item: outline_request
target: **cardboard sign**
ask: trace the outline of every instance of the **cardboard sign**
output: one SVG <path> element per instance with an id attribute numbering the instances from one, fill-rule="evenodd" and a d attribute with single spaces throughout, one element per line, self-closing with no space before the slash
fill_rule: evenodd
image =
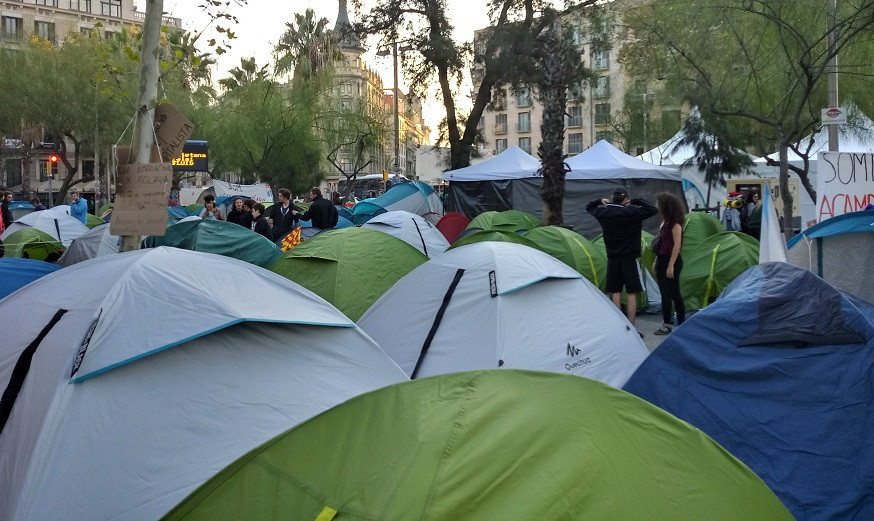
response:
<path id="1" fill-rule="evenodd" d="M 135 155 L 131 146 L 127 145 L 116 145 L 114 151 L 116 166 L 120 168 L 123 165 L 131 164 L 135 162 Z M 157 146 L 153 146 L 151 151 L 150 158 L 150 163 L 160 163 L 159 156 L 159 152 Z"/>
<path id="2" fill-rule="evenodd" d="M 156 143 L 160 149 L 162 161 L 168 162 L 180 155 L 187 140 L 191 135 L 194 128 L 191 122 L 170 104 L 160 104 L 155 109 L 154 125 L 156 137 Z"/>
<path id="3" fill-rule="evenodd" d="M 868 153 L 836 152 L 821 152 L 818 157 L 817 180 L 817 220 L 821 221 L 835 216 L 857 211 L 864 210 L 867 205 L 874 203 L 874 154 Z"/>
<path id="4" fill-rule="evenodd" d="M 143 235 L 164 236 L 167 225 L 167 204 L 172 182 L 172 168 L 169 162 L 163 163 L 132 164 L 118 166 L 116 195 L 110 223 L 110 232 L 114 235 Z"/>

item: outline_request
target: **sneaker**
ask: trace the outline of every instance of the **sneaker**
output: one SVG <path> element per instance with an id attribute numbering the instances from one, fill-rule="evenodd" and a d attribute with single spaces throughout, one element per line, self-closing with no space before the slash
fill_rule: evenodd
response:
<path id="1" fill-rule="evenodd" d="M 664 325 L 654 332 L 654 335 L 660 335 L 658 336 L 667 335 L 672 332 L 672 328 L 669 326 Z"/>

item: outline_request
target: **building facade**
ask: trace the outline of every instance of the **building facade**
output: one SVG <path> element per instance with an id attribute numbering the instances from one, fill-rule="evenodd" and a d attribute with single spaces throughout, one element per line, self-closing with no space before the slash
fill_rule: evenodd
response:
<path id="1" fill-rule="evenodd" d="M 62 44 L 65 35 L 74 32 L 90 34 L 96 28 L 104 38 L 112 38 L 124 28 L 133 26 L 142 27 L 145 21 L 145 13 L 137 11 L 133 0 L 37 0 L 19 1 L 1 0 L 0 5 L 0 49 L 15 49 L 35 35 L 56 45 Z M 51 164 L 49 160 L 55 144 L 43 142 L 40 128 L 35 127 L 22 130 L 28 136 L 5 136 L 0 142 L 0 184 L 22 197 L 31 197 L 22 191 L 22 180 L 26 174 L 29 178 L 31 191 L 45 202 L 50 191 L 50 178 Z M 93 157 L 82 157 L 78 166 L 78 177 L 93 175 L 95 162 Z M 182 30 L 182 21 L 178 18 L 165 16 L 162 24 L 175 29 Z M 64 163 L 58 162 L 55 188 L 60 185 L 60 178 L 66 175 Z M 22 156 L 24 148 L 22 137 L 33 144 L 26 161 Z M 93 192 L 95 183 L 91 182 L 76 188 L 84 192 Z"/>
<path id="2" fill-rule="evenodd" d="M 396 89 L 386 89 L 379 74 L 366 63 L 364 56 L 367 50 L 350 30 L 346 0 L 339 0 L 338 16 L 333 32 L 340 36 L 340 48 L 344 59 L 336 66 L 333 95 L 335 102 L 347 108 L 363 102 L 370 115 L 381 119 L 385 128 L 389 129 L 380 147 L 369 157 L 370 163 L 360 172 L 360 176 L 385 173 L 394 175 L 394 166 L 397 162 L 400 175 L 413 179 L 416 171 L 416 151 L 419 146 L 428 142 L 430 130 L 424 123 L 421 101 L 414 97 L 401 94 L 398 98 L 398 153 L 396 162 L 394 126 Z M 337 191 L 341 175 L 334 166 L 328 166 L 324 187 L 330 191 Z M 340 156 L 345 172 L 351 172 L 354 168 L 350 158 Z"/>
<path id="3" fill-rule="evenodd" d="M 621 44 L 618 24 L 605 22 L 598 27 L 591 27 L 586 19 L 568 16 L 561 20 L 565 27 L 569 26 L 572 39 L 586 65 L 596 77 L 590 82 L 567 91 L 564 152 L 569 155 L 576 155 L 603 138 L 634 155 L 643 144 L 628 140 L 617 117 L 623 110 L 625 100 L 631 89 L 629 80 L 618 61 Z M 514 145 L 536 157 L 541 140 L 540 127 L 543 115 L 542 106 L 531 89 L 525 87 L 516 92 L 506 85 L 493 90 L 492 101 L 478 123 L 488 146 L 497 154 Z M 475 52 L 485 53 L 485 35 L 487 28 L 474 32 Z M 477 63 L 471 71 L 474 88 L 478 88 L 485 73 L 483 63 Z M 618 16 L 618 1 L 609 6 L 598 7 L 612 10 L 606 18 Z M 641 106 L 653 108 L 653 94 L 646 95 Z"/>

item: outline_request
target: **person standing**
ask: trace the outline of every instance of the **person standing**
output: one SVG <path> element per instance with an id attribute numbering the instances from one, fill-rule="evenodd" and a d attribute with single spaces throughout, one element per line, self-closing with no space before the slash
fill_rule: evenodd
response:
<path id="1" fill-rule="evenodd" d="M 30 200 L 31 205 L 34 206 L 34 211 L 42 211 L 47 209 L 45 205 L 43 205 L 39 199 L 40 198 L 35 197 Z"/>
<path id="2" fill-rule="evenodd" d="M 204 208 L 200 211 L 199 215 L 202 219 L 217 220 L 225 220 L 221 209 L 216 206 L 215 201 L 215 196 L 211 194 L 204 195 Z"/>
<path id="3" fill-rule="evenodd" d="M 243 219 L 245 215 L 245 211 L 243 207 L 243 199 L 240 197 L 235 197 L 232 205 L 227 215 L 227 221 L 236 224 L 243 226 Z"/>
<path id="4" fill-rule="evenodd" d="M 299 219 L 305 221 L 311 221 L 314 228 L 325 229 L 329 229 L 333 228 L 337 225 L 339 215 L 337 209 L 333 204 L 323 197 L 319 188 L 313 187 L 310 192 L 311 203 L 309 208 L 305 213 L 298 215 L 298 210 L 293 210 L 294 215 Z"/>
<path id="5" fill-rule="evenodd" d="M 657 335 L 668 335 L 672 330 L 672 303 L 677 315 L 677 325 L 683 324 L 685 317 L 685 306 L 680 291 L 680 284 L 679 279 L 683 264 L 681 253 L 683 232 L 685 217 L 683 206 L 679 198 L 672 194 L 663 192 L 656 195 L 656 206 L 662 220 L 654 247 L 656 258 L 653 266 L 661 296 L 663 320 L 663 325 L 653 333 Z"/>
<path id="6" fill-rule="evenodd" d="M 84 224 L 87 225 L 87 221 L 88 205 L 85 199 L 81 197 L 79 192 L 74 191 L 71 195 L 72 201 L 70 205 L 70 214 Z"/>
<path id="7" fill-rule="evenodd" d="M 270 217 L 272 228 L 272 236 L 274 241 L 279 241 L 294 228 L 298 219 L 297 214 L 301 209 L 291 202 L 291 193 L 289 189 L 285 188 L 281 188 L 278 193 L 278 202 L 271 207 Z"/>
<path id="8" fill-rule="evenodd" d="M 257 204 L 255 200 L 251 199 L 247 199 L 242 203 L 243 209 L 243 214 L 241 217 L 241 225 L 247 229 L 251 229 L 251 224 L 253 220 L 252 213 L 253 208 L 255 204 Z M 269 224 L 268 227 L 269 230 Z"/>
<path id="9" fill-rule="evenodd" d="M 266 208 L 260 203 L 256 203 L 252 209 L 250 230 L 260 234 L 272 242 L 273 238 L 271 232 L 267 219 L 263 215 Z"/>
<path id="10" fill-rule="evenodd" d="M 643 291 L 642 276 L 638 259 L 641 254 L 641 244 L 642 222 L 658 213 L 657 208 L 643 198 L 630 199 L 625 188 L 619 187 L 614 190 L 610 199 L 597 199 L 586 205 L 586 211 L 597 219 L 602 228 L 607 257 L 606 291 L 610 293 L 613 303 L 621 309 L 621 294 L 624 288 L 627 295 L 627 306 L 626 315 L 633 326 L 636 319 L 637 294 Z"/>
<path id="11" fill-rule="evenodd" d="M 0 193 L 1 198 L 0 201 L 0 217 L 2 217 L 2 228 L 5 229 L 11 225 L 14 219 L 10 206 L 13 199 L 13 195 L 12 192 L 5 191 Z"/>

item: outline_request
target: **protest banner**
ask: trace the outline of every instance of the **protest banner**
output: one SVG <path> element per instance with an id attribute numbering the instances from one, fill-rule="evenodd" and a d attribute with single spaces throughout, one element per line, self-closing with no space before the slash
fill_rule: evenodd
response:
<path id="1" fill-rule="evenodd" d="M 832 217 L 865 209 L 868 204 L 874 203 L 874 154 L 868 153 L 844 152 L 821 152 L 818 157 L 817 182 L 817 196 L 816 215 L 819 222 Z"/>
<path id="2" fill-rule="evenodd" d="M 218 180 L 213 180 L 213 185 L 216 197 L 229 196 L 239 196 L 255 200 L 257 202 L 273 201 L 273 196 L 271 191 L 269 185 L 263 183 L 251 185 L 245 185 L 229 183 Z"/>
<path id="3" fill-rule="evenodd" d="M 117 177 L 115 202 L 110 223 L 110 233 L 117 235 L 135 236 L 142 235 L 164 236 L 167 225 L 167 204 L 172 182 L 172 168 L 169 162 L 165 163 L 131 164 L 119 165 Z"/>

